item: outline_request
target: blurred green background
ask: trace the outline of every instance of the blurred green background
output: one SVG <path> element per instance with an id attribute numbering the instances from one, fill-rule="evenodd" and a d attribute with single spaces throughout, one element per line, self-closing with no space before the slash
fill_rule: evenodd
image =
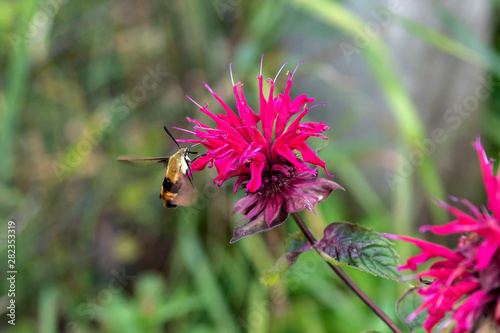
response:
<path id="1" fill-rule="evenodd" d="M 330 221 L 353 221 L 383 232 L 417 235 L 419 225 L 447 223 L 448 215 L 433 206 L 432 197 L 445 199 L 447 194 L 468 198 L 477 205 L 486 202 L 476 156 L 470 144 L 479 132 L 490 156 L 497 157 L 500 146 L 500 95 L 496 77 L 500 75 L 498 1 L 452 2 L 374 1 L 251 1 L 233 0 L 193 1 L 21 1 L 5 0 L 0 3 L 0 167 L 1 264 L 0 331 L 5 332 L 355 332 L 370 330 L 389 331 L 333 274 L 313 253 L 306 253 L 275 287 L 261 285 L 260 278 L 284 252 L 284 237 L 298 228 L 291 222 L 269 232 L 229 244 L 233 227 L 241 217 L 232 215 L 232 206 L 239 196 L 232 195 L 232 184 L 218 188 L 212 184 L 213 169 L 195 174 L 195 184 L 201 196 L 193 208 L 164 209 L 158 195 L 165 171 L 160 166 L 138 167 L 115 162 L 118 155 L 165 156 L 177 150 L 161 126 L 191 128 L 186 116 L 210 122 L 185 97 L 186 93 L 201 104 L 208 102 L 213 112 L 222 112 L 203 85 L 204 80 L 230 104 L 234 106 L 228 64 L 232 61 L 235 80 L 243 82 L 248 102 L 257 111 L 257 85 L 260 57 L 264 53 L 264 77 L 273 77 L 286 60 L 291 71 L 299 60 L 305 60 L 294 79 L 293 96 L 304 93 L 327 105 L 311 110 L 309 118 L 329 124 L 329 145 L 320 155 L 346 192 L 336 192 L 318 207 L 318 215 L 302 214 L 317 236 Z M 405 286 L 352 269 L 345 270 L 396 321 L 395 303 L 405 290 Z M 7 325 L 6 237 L 8 220 L 16 220 L 16 326 Z M 403 260 L 417 251 L 413 246 L 396 244 Z M 187 132 L 172 131 L 177 138 L 191 138 Z M 276 84 L 281 92 L 285 86 L 284 74 Z M 312 147 L 321 147 L 325 142 L 311 140 Z"/>

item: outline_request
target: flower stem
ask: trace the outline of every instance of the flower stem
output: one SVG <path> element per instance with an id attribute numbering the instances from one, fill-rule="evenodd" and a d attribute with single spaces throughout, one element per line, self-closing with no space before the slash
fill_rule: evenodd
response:
<path id="1" fill-rule="evenodd" d="M 365 293 L 361 289 L 341 268 L 330 263 L 326 262 L 331 268 L 350 289 L 355 292 L 360 299 L 378 316 L 379 316 L 392 331 L 396 333 L 402 333 L 399 327 L 394 323 L 390 317 L 379 308 L 369 296 Z M 295 221 L 313 248 L 319 253 L 318 249 L 316 247 L 316 243 L 317 241 L 312 233 L 306 225 L 300 215 L 295 211 L 292 215 Z"/>

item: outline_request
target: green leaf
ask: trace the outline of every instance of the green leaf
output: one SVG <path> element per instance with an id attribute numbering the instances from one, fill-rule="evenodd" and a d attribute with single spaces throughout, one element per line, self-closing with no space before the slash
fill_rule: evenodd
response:
<path id="1" fill-rule="evenodd" d="M 422 304 L 423 300 L 422 296 L 416 292 L 418 288 L 410 288 L 398 301 L 396 307 L 396 311 L 399 318 L 411 332 L 415 332 L 422 327 L 427 317 L 427 310 L 423 311 L 414 319 L 410 322 L 406 319 Z"/>
<path id="2" fill-rule="evenodd" d="M 290 267 L 295 263 L 297 259 L 300 254 L 311 249 L 311 246 L 302 232 L 296 232 L 298 233 L 291 234 L 287 237 L 286 242 L 286 252 L 285 257 Z"/>
<path id="3" fill-rule="evenodd" d="M 287 237 L 286 242 L 286 253 L 278 259 L 272 269 L 267 272 L 265 272 L 262 278 L 262 282 L 267 286 L 271 286 L 277 283 L 281 278 L 286 271 L 293 265 L 294 265 L 297 259 L 300 254 L 311 249 L 310 245 L 303 234 L 300 232 L 291 234 Z"/>
<path id="4" fill-rule="evenodd" d="M 50 285 L 40 290 L 39 301 L 38 305 L 39 307 L 39 324 L 42 332 L 56 332 L 57 322 L 57 303 L 59 295 L 59 289 L 54 285 Z"/>
<path id="5" fill-rule="evenodd" d="M 268 285 L 266 286 L 271 286 L 275 284 L 280 280 L 282 276 L 287 270 L 290 266 L 288 264 L 286 259 L 286 255 L 282 255 L 276 262 L 272 269 L 264 273 L 261 280 L 263 284 Z"/>
<path id="6" fill-rule="evenodd" d="M 343 222 L 336 222 L 327 226 L 324 231 L 324 237 L 316 245 L 317 249 L 322 257 L 331 264 L 348 266 L 357 268 L 375 275 L 399 281 L 402 276 L 397 267 L 399 266 L 398 256 L 396 252 L 393 248 L 393 243 L 380 234 L 372 230 L 353 223 Z"/>
<path id="7" fill-rule="evenodd" d="M 398 23 L 408 32 L 419 38 L 438 49 L 443 51 L 457 58 L 477 66 L 481 66 L 486 65 L 482 58 L 481 54 L 459 42 L 449 37 L 442 33 L 417 22 L 409 19 L 403 16 L 398 16 L 396 19 L 396 23 Z"/>

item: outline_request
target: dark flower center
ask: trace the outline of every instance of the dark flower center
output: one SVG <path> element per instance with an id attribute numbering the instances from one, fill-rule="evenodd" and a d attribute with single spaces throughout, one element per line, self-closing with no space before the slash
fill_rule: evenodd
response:
<path id="1" fill-rule="evenodd" d="M 465 263 L 466 268 L 477 277 L 481 284 L 482 289 L 489 293 L 492 293 L 496 295 L 500 294 L 500 251 L 497 250 L 489 266 L 485 269 L 481 271 L 476 271 L 474 267 L 475 265 L 475 260 L 478 256 L 478 251 L 485 239 L 476 233 L 471 233 L 466 236 L 464 234 L 459 240 L 458 252 L 460 253 L 468 259 Z"/>
<path id="2" fill-rule="evenodd" d="M 283 188 L 287 187 L 291 180 L 297 176 L 297 171 L 295 167 L 288 161 L 280 157 L 279 157 L 274 161 L 272 161 L 266 165 L 262 173 L 262 185 L 256 193 L 260 195 L 269 196 L 282 192 Z"/>

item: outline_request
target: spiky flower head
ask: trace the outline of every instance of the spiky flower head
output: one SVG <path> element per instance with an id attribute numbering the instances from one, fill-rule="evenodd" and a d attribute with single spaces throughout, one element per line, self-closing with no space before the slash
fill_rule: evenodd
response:
<path id="1" fill-rule="evenodd" d="M 307 144 L 306 140 L 311 137 L 327 138 L 322 133 L 330 128 L 326 124 L 314 122 L 301 122 L 310 109 L 307 104 L 315 100 L 302 94 L 292 100 L 290 94 L 294 73 L 287 72 L 287 84 L 284 92 L 274 96 L 275 81 L 286 62 L 273 80 L 268 78 L 269 91 L 265 97 L 261 63 L 260 75 L 257 77 L 259 84 L 260 113 L 255 113 L 246 102 L 241 82 L 233 83 L 233 89 L 236 100 L 236 113 L 205 83 L 206 87 L 219 103 L 225 114 L 215 114 L 208 110 L 208 105 L 201 106 L 197 104 L 200 110 L 211 118 L 216 124 L 215 129 L 195 120 L 187 118 L 195 124 L 194 133 L 198 139 L 184 141 L 203 144 L 208 152 L 191 163 L 192 171 L 199 171 L 215 165 L 218 174 L 214 181 L 219 187 L 228 179 L 235 177 L 234 194 L 241 186 L 248 194 L 234 205 L 234 211 L 244 215 L 249 222 L 235 229 L 231 243 L 244 237 L 273 228 L 283 223 L 290 213 L 306 209 L 314 211 L 314 207 L 317 203 L 326 199 L 331 192 L 341 186 L 330 180 L 317 177 L 317 168 L 322 167 L 328 175 L 325 164 Z M 301 158 L 297 157 L 295 152 L 300 152 Z"/>
<path id="2" fill-rule="evenodd" d="M 431 284 L 420 287 L 418 291 L 424 298 L 424 302 L 407 320 L 412 321 L 421 311 L 428 310 L 428 316 L 423 327 L 429 332 L 449 314 L 451 318 L 444 322 L 444 326 L 455 325 L 454 333 L 472 332 L 483 320 L 494 321 L 500 331 L 500 173 L 495 177 L 493 170 L 493 160 L 488 159 L 478 137 L 474 145 L 478 153 L 488 200 L 488 206 L 480 209 L 474 206 L 468 200 L 459 200 L 452 197 L 452 200 L 461 202 L 471 211 L 467 213 L 440 201 L 440 206 L 450 212 L 456 218 L 451 222 L 441 226 L 423 226 L 420 231 L 430 231 L 438 235 L 461 234 L 457 247 L 453 249 L 418 239 L 403 236 L 387 235 L 391 238 L 396 238 L 411 242 L 418 246 L 423 252 L 416 256 L 411 258 L 400 269 L 416 270 L 418 265 L 422 264 L 433 258 L 439 258 L 443 259 L 432 264 L 429 269 L 417 274 L 419 278 L 432 280 Z"/>

